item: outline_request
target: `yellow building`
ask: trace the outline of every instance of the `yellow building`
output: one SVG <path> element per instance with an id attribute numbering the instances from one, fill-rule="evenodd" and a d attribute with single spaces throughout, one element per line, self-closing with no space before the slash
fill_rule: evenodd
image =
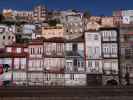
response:
<path id="1" fill-rule="evenodd" d="M 4 17 L 12 17 L 13 16 L 13 12 L 12 9 L 4 9 L 2 13 Z"/>
<path id="2" fill-rule="evenodd" d="M 64 29 L 63 25 L 55 25 L 57 26 L 52 26 L 42 27 L 42 37 L 46 38 L 46 39 L 50 38 L 59 37 L 63 38 L 64 36 Z"/>
<path id="3" fill-rule="evenodd" d="M 114 17 L 110 17 L 104 16 L 106 17 L 102 17 L 101 20 L 102 27 L 114 27 L 115 26 L 114 21 Z"/>

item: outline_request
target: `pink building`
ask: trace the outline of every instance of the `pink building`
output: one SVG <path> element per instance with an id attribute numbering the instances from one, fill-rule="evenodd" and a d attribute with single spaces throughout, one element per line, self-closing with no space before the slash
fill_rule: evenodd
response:
<path id="1" fill-rule="evenodd" d="M 44 56 L 43 54 L 44 58 L 44 67 L 45 71 L 44 78 L 45 82 L 44 80 L 45 85 L 64 85 L 64 80 L 65 82 L 64 76 L 65 78 L 64 71 L 65 64 L 64 51 L 64 40 L 65 42 L 64 38 L 60 38 L 54 37 L 56 38 L 52 38 L 50 39 L 44 40 Z"/>
<path id="2" fill-rule="evenodd" d="M 43 39 L 39 39 L 41 38 L 33 40 L 29 43 L 28 48 L 29 56 L 28 61 L 29 59 L 28 64 L 28 68 L 27 70 L 28 74 L 27 72 L 28 76 L 28 84 L 31 85 L 43 85 L 43 72 L 44 68 L 43 55 Z"/>

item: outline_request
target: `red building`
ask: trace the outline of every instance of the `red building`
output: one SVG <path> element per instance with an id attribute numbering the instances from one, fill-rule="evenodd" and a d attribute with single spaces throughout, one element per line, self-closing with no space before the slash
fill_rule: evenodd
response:
<path id="1" fill-rule="evenodd" d="M 13 73 L 11 74 L 13 74 L 12 77 L 13 82 L 18 85 L 23 85 L 27 83 L 27 73 L 26 75 L 27 69 L 28 55 L 28 45 L 26 44 L 12 44 L 14 45 L 10 45 L 6 46 L 6 54 L 9 54 L 11 59 L 12 59 L 12 69 Z"/>

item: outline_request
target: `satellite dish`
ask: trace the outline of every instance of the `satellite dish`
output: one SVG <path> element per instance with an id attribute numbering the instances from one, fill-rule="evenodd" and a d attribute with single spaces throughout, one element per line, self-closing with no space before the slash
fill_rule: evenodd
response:
<path id="1" fill-rule="evenodd" d="M 124 16 L 123 19 L 123 24 L 130 24 L 130 17 L 128 16 Z"/>

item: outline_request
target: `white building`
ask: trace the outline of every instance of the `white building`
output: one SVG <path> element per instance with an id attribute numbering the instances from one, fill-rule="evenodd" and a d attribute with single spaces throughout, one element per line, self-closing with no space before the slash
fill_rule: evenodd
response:
<path id="1" fill-rule="evenodd" d="M 36 34 L 37 36 L 36 30 L 36 26 L 32 24 L 26 24 L 22 26 L 22 33 L 23 33 L 22 37 L 28 36 L 29 39 L 36 39 Z"/>
<path id="2" fill-rule="evenodd" d="M 92 74 L 97 74 L 102 73 L 102 60 L 101 45 L 101 36 L 99 31 L 91 31 L 89 32 L 85 32 L 85 48 L 86 62 L 86 69 L 87 73 L 91 74 L 94 73 Z"/>
<path id="3" fill-rule="evenodd" d="M 0 48 L 4 48 L 6 45 L 10 45 L 14 42 L 16 41 L 15 34 L 9 32 L 9 33 L 6 32 L 2 33 L 4 32 L 0 33 Z"/>
<path id="4" fill-rule="evenodd" d="M 81 12 L 77 11 L 70 10 L 66 10 L 64 11 L 59 11 L 60 14 L 59 19 L 61 23 L 65 24 L 67 21 L 66 16 L 73 15 L 78 15 L 82 16 L 83 14 Z"/>
<path id="5" fill-rule="evenodd" d="M 119 85 L 119 65 L 118 61 L 119 63 L 118 54 L 118 29 L 116 28 L 101 28 L 100 31 L 102 38 L 102 48 L 103 64 L 103 82 L 104 86 L 106 84 L 111 84 L 108 82 L 112 81 L 115 81 L 117 85 L 118 83 Z"/>
<path id="6" fill-rule="evenodd" d="M 65 73 L 85 73 L 85 69 L 84 54 L 84 43 L 83 36 L 81 37 L 70 40 L 67 40 L 65 43 L 65 52 L 64 50 L 65 54 Z"/>
<path id="7" fill-rule="evenodd" d="M 82 16 L 80 14 L 76 14 L 74 15 L 67 15 L 66 18 L 66 22 L 64 24 L 65 30 L 65 34 L 64 35 L 66 39 L 72 39 L 77 38 L 81 36 L 82 36 L 82 35 L 84 31 L 84 25 L 82 20 Z"/>
<path id="8" fill-rule="evenodd" d="M 102 53 L 101 48 L 102 50 L 101 43 L 101 35 L 99 31 L 93 30 L 89 30 L 85 32 L 85 63 L 86 67 L 87 83 L 89 85 L 101 85 L 102 83 L 102 76 L 103 70 L 102 72 L 103 64 L 102 57 Z"/>

